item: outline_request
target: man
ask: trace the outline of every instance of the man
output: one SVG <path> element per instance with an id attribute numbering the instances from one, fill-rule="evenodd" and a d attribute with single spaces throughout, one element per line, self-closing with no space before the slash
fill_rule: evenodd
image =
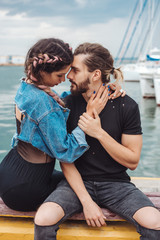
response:
<path id="1" fill-rule="evenodd" d="M 71 84 L 71 90 L 72 94 L 66 98 L 66 104 L 71 110 L 68 122 L 68 128 L 70 132 L 78 124 L 87 135 L 87 139 L 90 149 L 73 164 L 69 164 L 61 163 L 62 169 L 67 180 L 63 180 L 58 186 L 56 190 L 47 198 L 45 202 L 39 209 L 35 218 L 35 240 L 55 240 L 59 224 L 73 214 L 83 209 L 87 224 L 91 226 L 100 226 L 105 225 L 105 218 L 100 207 L 105 207 L 116 213 L 134 224 L 141 236 L 141 240 L 160 240 L 160 213 L 146 196 L 130 182 L 130 178 L 126 172 L 128 168 L 133 170 L 137 167 L 140 157 L 142 142 L 142 136 L 138 106 L 133 99 L 127 96 L 123 98 L 118 98 L 114 100 L 110 99 L 100 114 L 97 114 L 98 109 L 85 113 L 87 104 L 93 92 L 97 92 L 102 83 L 106 83 L 112 74 L 117 80 L 123 77 L 120 69 L 113 69 L 113 60 L 108 50 L 98 44 L 85 43 L 81 45 L 75 50 L 74 59 L 70 73 L 68 74 Z"/>

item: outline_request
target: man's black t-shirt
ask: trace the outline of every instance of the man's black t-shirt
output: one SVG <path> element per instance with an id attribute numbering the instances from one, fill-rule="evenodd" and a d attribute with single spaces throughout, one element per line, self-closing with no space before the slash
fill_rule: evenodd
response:
<path id="1" fill-rule="evenodd" d="M 90 147 L 80 158 L 75 161 L 75 164 L 81 175 L 83 180 L 102 181 L 130 181 L 130 178 L 126 172 L 127 168 L 117 162 L 110 156 L 97 139 L 86 135 L 87 142 Z M 142 134 L 139 110 L 137 103 L 133 99 L 126 95 L 124 98 L 120 97 L 113 100 L 109 100 L 99 116 L 101 120 L 101 125 L 104 130 L 119 143 L 121 143 L 121 138 L 122 134 L 126 134 L 135 135 Z M 68 131 L 71 132 L 77 125 L 79 118 L 82 113 L 86 111 L 87 104 L 82 95 L 76 96 L 68 95 L 65 100 L 67 106 L 71 111 L 67 122 L 68 126 Z"/>

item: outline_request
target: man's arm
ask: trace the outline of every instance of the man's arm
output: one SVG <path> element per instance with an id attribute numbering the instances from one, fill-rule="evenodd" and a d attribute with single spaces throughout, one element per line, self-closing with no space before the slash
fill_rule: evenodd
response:
<path id="1" fill-rule="evenodd" d="M 142 135 L 134 135 L 122 134 L 121 144 L 120 144 L 116 141 L 106 132 L 102 129 L 102 130 L 97 136 L 97 138 L 104 148 L 113 159 L 122 165 L 130 169 L 131 170 L 135 170 L 138 165 L 139 162 L 142 145 Z"/>
<path id="2" fill-rule="evenodd" d="M 96 111 L 94 111 L 95 117 L 95 118 L 90 117 L 87 113 L 85 113 L 81 116 L 78 124 L 81 129 L 87 134 L 92 137 L 96 138 L 101 143 L 104 148 L 113 159 L 122 165 L 132 170 L 133 170 L 138 166 L 138 162 L 139 162 L 142 145 L 142 135 L 136 135 L 122 134 L 121 143 L 122 144 L 119 143 L 115 140 L 104 130 L 101 127 L 100 119 Z"/>
<path id="3" fill-rule="evenodd" d="M 83 211 L 85 216 L 86 221 L 89 226 L 91 226 L 96 227 L 94 226 L 100 227 L 104 225 L 106 225 L 104 220 L 105 218 L 100 207 L 94 202 L 89 194 L 86 189 L 80 174 L 76 168 L 74 164 L 62 163 L 61 161 L 61 167 L 64 174 L 68 182 L 73 190 L 76 194 L 80 201 L 83 207 Z"/>

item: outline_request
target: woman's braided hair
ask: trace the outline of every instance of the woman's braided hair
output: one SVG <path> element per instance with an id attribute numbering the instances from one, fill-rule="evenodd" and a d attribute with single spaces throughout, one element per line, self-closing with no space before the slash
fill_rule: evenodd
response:
<path id="1" fill-rule="evenodd" d="M 51 73 L 62 69 L 71 64 L 73 60 L 73 57 L 72 50 L 68 43 L 66 43 L 59 39 L 53 38 L 49 38 L 47 39 L 42 39 L 40 40 L 34 45 L 30 48 L 27 54 L 25 62 L 25 72 L 28 80 L 29 79 L 32 81 L 37 81 L 37 84 L 41 83 L 42 78 L 41 77 L 41 71 L 43 71 L 47 73 Z"/>

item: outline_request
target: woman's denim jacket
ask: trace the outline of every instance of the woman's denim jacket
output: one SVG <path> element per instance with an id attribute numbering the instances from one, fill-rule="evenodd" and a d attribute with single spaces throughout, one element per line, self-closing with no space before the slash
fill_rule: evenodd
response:
<path id="1" fill-rule="evenodd" d="M 18 90 L 15 98 L 15 102 L 17 106 L 21 112 L 25 116 L 21 123 L 21 130 L 19 135 L 15 134 L 12 143 L 12 148 L 14 145 L 16 140 L 21 140 L 30 143 L 35 147 L 39 149 L 52 157 L 57 159 L 63 162 L 67 162 L 71 163 L 81 156 L 88 148 L 84 132 L 78 127 L 73 130 L 71 134 L 67 134 L 66 123 L 70 111 L 66 108 L 64 108 L 57 103 L 54 99 L 42 90 L 39 89 L 32 84 L 28 84 L 22 80 L 21 84 Z"/>

